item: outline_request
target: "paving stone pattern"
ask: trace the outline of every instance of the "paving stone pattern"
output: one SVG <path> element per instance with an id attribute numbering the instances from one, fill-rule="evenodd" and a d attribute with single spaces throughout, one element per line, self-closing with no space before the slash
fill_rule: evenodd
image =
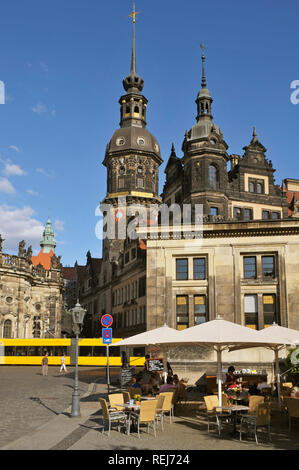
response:
<path id="1" fill-rule="evenodd" d="M 49 367 L 48 376 L 42 376 L 41 371 L 41 367 L 35 366 L 0 366 L 0 448 L 6 444 L 45 424 L 56 415 L 62 412 L 71 405 L 73 384 L 73 368 L 69 369 L 69 373 L 64 376 L 59 374 L 59 367 Z M 81 396 L 87 391 L 89 384 L 100 378 L 99 372 L 89 368 L 83 369 L 79 368 L 79 391 Z"/>

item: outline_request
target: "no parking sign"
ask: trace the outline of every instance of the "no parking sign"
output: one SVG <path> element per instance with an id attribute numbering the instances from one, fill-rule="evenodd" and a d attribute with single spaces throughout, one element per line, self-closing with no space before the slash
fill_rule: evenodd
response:
<path id="1" fill-rule="evenodd" d="M 111 344 L 112 342 L 112 328 L 103 328 L 102 331 L 102 338 L 103 344 Z"/>

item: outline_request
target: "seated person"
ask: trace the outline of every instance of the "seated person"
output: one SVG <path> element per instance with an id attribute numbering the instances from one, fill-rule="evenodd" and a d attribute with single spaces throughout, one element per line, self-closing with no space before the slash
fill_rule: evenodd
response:
<path id="1" fill-rule="evenodd" d="M 141 385 L 142 391 L 146 394 L 148 394 L 150 389 L 151 389 L 151 380 L 152 376 L 150 370 L 149 372 L 146 368 L 142 371 L 141 378 Z"/>
<path id="2" fill-rule="evenodd" d="M 226 374 L 226 378 L 225 385 L 228 386 L 235 384 L 237 380 L 234 373 L 235 372 L 235 368 L 232 366 L 231 365 L 228 369 L 228 372 Z"/>
<path id="3" fill-rule="evenodd" d="M 173 382 L 176 387 L 178 390 L 178 397 L 181 398 L 185 398 L 186 394 L 186 385 L 182 379 L 179 379 L 177 374 L 176 373 L 173 377 Z"/>
<path id="4" fill-rule="evenodd" d="M 137 388 L 141 389 L 141 378 L 133 377 L 132 382 L 130 386 L 132 388 Z"/>
<path id="5" fill-rule="evenodd" d="M 253 396 L 257 396 L 261 395 L 261 393 L 257 386 L 257 383 L 255 383 L 249 386 L 248 397 Z"/>
<path id="6" fill-rule="evenodd" d="M 266 378 L 261 378 L 258 383 L 257 389 L 261 391 L 265 388 L 270 388 L 270 386 L 265 379 Z"/>
<path id="7" fill-rule="evenodd" d="M 150 383 L 152 387 L 152 389 L 158 391 L 162 382 L 161 379 L 160 374 L 158 372 L 154 372 L 152 375 Z"/>
<path id="8" fill-rule="evenodd" d="M 167 383 L 162 385 L 160 388 L 160 393 L 163 392 L 171 391 L 176 389 L 176 387 L 173 382 L 173 378 L 170 376 L 168 376 L 167 379 Z"/>

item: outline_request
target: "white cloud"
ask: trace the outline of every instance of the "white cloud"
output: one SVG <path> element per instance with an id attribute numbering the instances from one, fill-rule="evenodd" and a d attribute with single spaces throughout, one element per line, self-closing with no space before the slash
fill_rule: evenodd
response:
<path id="1" fill-rule="evenodd" d="M 31 244 L 34 248 L 38 248 L 40 240 L 42 239 L 42 235 L 44 228 L 42 222 L 33 217 L 34 211 L 31 207 L 27 206 L 22 209 L 5 205 L 0 205 L 0 233 L 5 240 L 3 247 L 4 252 L 7 251 L 13 251 L 17 252 L 19 242 L 24 239 L 26 241 L 27 247 Z"/>
<path id="2" fill-rule="evenodd" d="M 20 152 L 20 148 L 19 147 L 14 145 L 11 145 L 7 148 L 14 150 L 19 153 Z"/>
<path id="3" fill-rule="evenodd" d="M 50 177 L 54 176 L 54 173 L 52 172 L 50 173 L 45 170 L 42 168 L 36 168 L 36 172 L 43 175 L 44 176 Z"/>
<path id="4" fill-rule="evenodd" d="M 36 114 L 41 115 L 43 113 L 47 112 L 48 110 L 47 106 L 40 102 L 34 107 L 30 109 Z"/>
<path id="5" fill-rule="evenodd" d="M 3 173 L 7 176 L 13 175 L 14 176 L 21 176 L 27 173 L 23 170 L 21 168 L 19 165 L 8 162 L 5 162 L 5 167 L 3 171 Z"/>
<path id="6" fill-rule="evenodd" d="M 55 220 L 54 225 L 55 229 L 58 231 L 63 231 L 64 229 L 64 222 L 60 220 Z"/>
<path id="7" fill-rule="evenodd" d="M 38 192 L 37 192 L 33 190 L 29 189 L 28 188 L 27 193 L 33 196 L 38 196 Z"/>
<path id="8" fill-rule="evenodd" d="M 12 185 L 8 179 L 4 178 L 0 178 L 0 192 L 6 193 L 7 194 L 11 194 L 15 193 L 15 189 Z"/>

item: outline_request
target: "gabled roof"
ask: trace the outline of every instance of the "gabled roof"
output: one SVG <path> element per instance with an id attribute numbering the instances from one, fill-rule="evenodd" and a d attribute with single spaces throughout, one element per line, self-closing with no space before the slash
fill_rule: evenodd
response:
<path id="1" fill-rule="evenodd" d="M 43 269 L 50 270 L 51 268 L 51 259 L 54 254 L 53 250 L 52 249 L 48 252 L 50 253 L 44 253 L 42 248 L 37 256 L 32 256 L 32 258 L 31 259 L 34 266 L 38 266 L 40 264 L 45 268 Z"/>
<path id="2" fill-rule="evenodd" d="M 75 274 L 75 268 L 73 267 L 62 267 L 62 274 L 64 279 L 71 280 L 74 278 Z"/>

